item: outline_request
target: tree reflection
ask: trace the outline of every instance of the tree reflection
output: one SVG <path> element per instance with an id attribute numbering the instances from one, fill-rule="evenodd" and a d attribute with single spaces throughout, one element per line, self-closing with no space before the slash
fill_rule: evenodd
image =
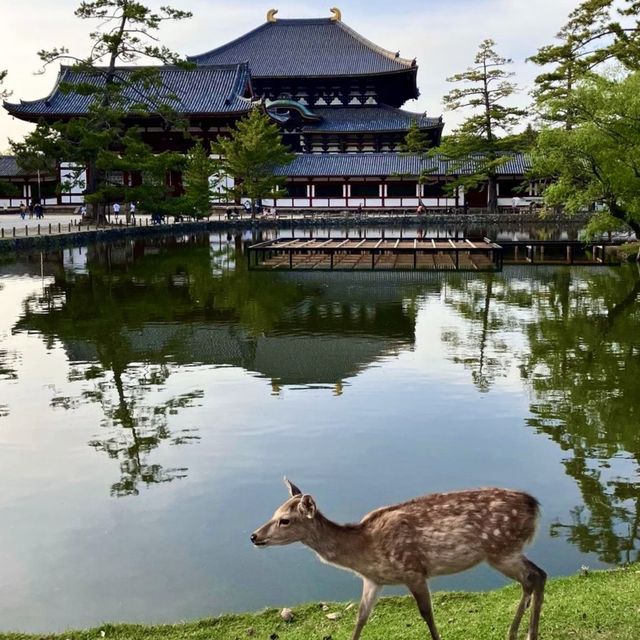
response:
<path id="1" fill-rule="evenodd" d="M 528 424 L 557 443 L 566 454 L 564 464 L 567 475 L 574 479 L 583 497 L 583 504 L 575 507 L 567 519 L 554 523 L 551 534 L 565 537 L 584 552 L 597 554 L 604 562 L 615 563 L 638 559 L 640 515 L 640 402 L 640 275 L 635 267 L 618 269 L 577 270 L 568 268 L 531 270 L 509 269 L 501 274 L 489 274 L 481 278 L 449 277 L 444 299 L 464 321 L 462 325 L 449 328 L 441 338 L 449 347 L 451 359 L 470 370 L 473 382 L 481 392 L 488 392 L 515 362 L 519 364 L 521 377 L 533 395 Z M 514 329 L 524 333 L 527 343 L 518 354 L 504 336 Z"/>
<path id="2" fill-rule="evenodd" d="M 570 270 L 558 271 L 547 285 L 545 295 L 537 297 L 537 319 L 528 326 L 530 352 L 522 367 L 522 375 L 530 384 L 535 398 L 531 406 L 530 425 L 551 437 L 568 455 L 564 463 L 567 474 L 576 480 L 584 499 L 584 506 L 576 507 L 571 514 L 571 522 L 557 522 L 552 530 L 555 535 L 564 535 L 583 551 L 597 553 L 603 561 L 612 563 L 638 559 L 638 531 L 640 519 L 640 489 L 637 476 L 640 465 L 640 406 L 637 399 L 640 388 L 640 276 L 635 269 L 622 268 L 613 274 L 607 271 L 589 272 L 585 278 L 574 278 Z"/>
<path id="3" fill-rule="evenodd" d="M 84 272 L 62 271 L 41 292 L 26 299 L 21 317 L 13 330 L 39 331 L 49 347 L 61 341 L 73 366 L 68 381 L 82 384 L 82 391 L 74 397 L 58 393 L 52 400 L 52 407 L 70 409 L 89 403 L 100 405 L 101 430 L 88 444 L 119 462 L 120 478 L 110 489 L 113 496 L 137 495 L 141 486 L 172 481 L 186 477 L 186 467 L 165 468 L 153 461 L 153 454 L 162 444 L 183 445 L 199 440 L 197 433 L 189 428 L 176 430 L 170 426 L 172 416 L 196 404 L 204 395 L 200 388 L 159 402 L 156 398 L 167 392 L 168 379 L 181 364 L 206 361 L 202 328 L 223 326 L 222 338 L 230 338 L 225 328 L 236 322 L 245 327 L 247 334 L 259 336 L 274 327 L 288 307 L 296 304 L 304 295 L 296 286 L 263 279 L 248 278 L 245 261 L 239 261 L 235 269 L 220 272 L 220 264 L 234 265 L 237 246 L 211 246 L 208 235 L 179 242 L 174 239 L 160 242 L 123 243 L 119 245 L 94 245 L 88 249 Z M 244 340 L 239 338 L 239 353 L 245 353 Z"/>
<path id="4" fill-rule="evenodd" d="M 455 309 L 464 322 L 461 327 L 451 327 L 442 333 L 442 341 L 449 347 L 450 357 L 454 363 L 461 364 L 470 371 L 473 382 L 480 392 L 488 392 L 497 379 L 506 375 L 512 362 L 512 355 L 507 342 L 501 334 L 509 325 L 510 308 L 503 303 L 509 298 L 509 282 L 502 277 L 492 273 L 479 278 L 469 279 L 451 278 L 447 284 L 445 303 Z"/>

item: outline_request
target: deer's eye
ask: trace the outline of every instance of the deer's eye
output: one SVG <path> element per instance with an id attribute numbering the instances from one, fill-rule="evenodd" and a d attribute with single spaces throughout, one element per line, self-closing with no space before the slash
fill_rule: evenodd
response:
<path id="1" fill-rule="evenodd" d="M 290 521 L 289 519 L 285 518 L 281 518 L 279 522 L 280 527 L 281 526 L 285 526 L 289 525 Z"/>

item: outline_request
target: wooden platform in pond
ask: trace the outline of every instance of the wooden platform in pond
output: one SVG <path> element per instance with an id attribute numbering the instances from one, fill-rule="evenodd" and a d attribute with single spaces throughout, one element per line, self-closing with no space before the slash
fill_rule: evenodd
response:
<path id="1" fill-rule="evenodd" d="M 421 270 L 498 271 L 502 268 L 502 247 L 488 240 L 474 241 L 465 239 L 418 238 L 368 238 L 282 238 L 253 245 L 248 250 L 249 267 L 253 269 L 274 270 Z"/>

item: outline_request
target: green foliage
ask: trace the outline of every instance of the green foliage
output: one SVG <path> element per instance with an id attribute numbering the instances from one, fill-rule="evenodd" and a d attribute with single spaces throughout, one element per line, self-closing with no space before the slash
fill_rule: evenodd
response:
<path id="1" fill-rule="evenodd" d="M 121 170 L 154 172 L 161 164 L 171 168 L 168 158 L 176 159 L 175 155 L 168 155 L 156 162 L 152 157 L 152 149 L 142 143 L 138 131 L 129 128 L 128 117 L 153 115 L 160 118 L 167 127 L 180 124 L 171 106 L 176 99 L 163 88 L 156 68 L 141 66 L 126 75 L 118 72 L 118 63 L 130 65 L 141 60 L 173 64 L 186 64 L 181 58 L 165 47 L 158 45 L 155 33 L 164 21 L 188 18 L 190 13 L 163 7 L 157 12 L 134 0 L 96 0 L 81 3 L 75 13 L 79 18 L 98 22 L 99 27 L 90 34 L 93 44 L 87 58 L 74 57 L 65 46 L 48 51 L 40 51 L 39 55 L 45 66 L 55 62 L 71 62 L 73 70 L 88 75 L 88 82 L 77 85 L 62 85 L 60 89 L 92 97 L 92 103 L 86 116 L 53 123 L 40 122 L 35 131 L 28 135 L 23 142 L 12 142 L 13 152 L 25 163 L 32 162 L 34 157 L 43 155 L 53 162 L 68 161 L 88 170 L 85 188 L 88 203 L 103 205 L 116 197 L 131 200 L 137 199 L 138 193 L 122 193 L 123 188 L 110 178 L 110 171 Z M 67 187 L 79 185 L 80 170 L 69 178 Z M 136 102 L 124 97 L 127 89 L 140 97 Z M 165 198 L 153 197 L 158 206 Z"/>
<path id="2" fill-rule="evenodd" d="M 404 143 L 402 146 L 402 151 L 414 154 L 425 154 L 429 148 L 429 139 L 427 133 L 421 130 L 418 125 L 414 120 L 410 125 L 406 135 Z"/>
<path id="3" fill-rule="evenodd" d="M 541 116 L 551 123 L 561 124 L 569 129 L 575 124 L 571 101 L 574 89 L 579 81 L 602 66 L 605 62 L 615 62 L 630 70 L 638 69 L 640 65 L 640 2 L 636 0 L 624 0 L 620 3 L 613 0 L 585 0 L 569 16 L 568 21 L 559 32 L 554 43 L 540 48 L 536 54 L 528 59 L 541 66 L 552 66 L 537 77 L 534 95 Z"/>
<path id="4" fill-rule="evenodd" d="M 605 640 L 635 640 L 640 634 L 640 620 L 637 614 L 637 601 L 640 596 L 640 573 L 636 564 L 628 568 L 553 579 L 548 582 L 541 623 L 541 633 L 545 640 L 559 640 L 601 638 Z M 231 614 L 211 619 L 173 625 L 154 626 L 106 624 L 97 629 L 46 636 L 52 640 L 92 640 L 103 635 L 114 640 L 207 640 L 234 640 L 245 637 L 303 640 L 329 638 L 344 640 L 350 637 L 357 614 L 357 606 L 346 610 L 346 603 L 328 603 L 330 611 L 341 614 L 339 620 L 328 620 L 322 607 L 315 603 L 293 607 L 293 621 L 283 622 L 279 609 L 270 609 L 254 614 Z M 454 593 L 438 592 L 433 595 L 434 611 L 439 631 L 449 640 L 464 640 L 471 638 L 486 640 L 502 640 L 513 616 L 513 611 L 520 594 L 514 585 L 499 590 L 483 593 Z M 412 597 L 382 597 L 362 636 L 370 640 L 425 640 L 428 632 Z M 38 640 L 42 635 L 0 634 L 0 640 Z"/>
<path id="5" fill-rule="evenodd" d="M 0 198 L 18 197 L 20 193 L 19 189 L 16 185 L 11 182 L 3 180 L 0 180 Z"/>
<path id="6" fill-rule="evenodd" d="M 283 188 L 285 178 L 274 175 L 275 168 L 291 163 L 295 156 L 283 145 L 279 129 L 261 109 L 255 107 L 246 117 L 239 120 L 228 139 L 220 139 L 212 145 L 212 150 L 219 158 L 216 163 L 216 174 L 231 176 L 235 179 L 234 187 L 223 187 L 223 193 L 234 199 L 249 198 L 253 212 L 255 200 L 268 197 L 284 197 L 286 193 Z"/>
<path id="7" fill-rule="evenodd" d="M 210 156 L 202 144 L 198 143 L 192 147 L 187 157 L 183 178 L 185 193 L 183 200 L 185 211 L 195 217 L 204 217 L 209 215 L 214 194 L 213 191 L 212 178 L 216 173 L 216 163 Z"/>
<path id="8" fill-rule="evenodd" d="M 562 206 L 570 214 L 585 210 L 594 210 L 599 204 L 612 216 L 627 223 L 636 233 L 640 232 L 640 112 L 640 71 L 621 78 L 606 78 L 592 74 L 580 82 L 573 91 L 571 103 L 575 119 L 573 129 L 549 128 L 541 132 L 534 154 L 534 174 L 541 178 L 550 178 L 551 182 L 545 191 L 545 202 L 552 206 Z"/>
<path id="9" fill-rule="evenodd" d="M 454 89 L 443 98 L 445 107 L 452 110 L 470 110 L 472 114 L 449 136 L 444 138 L 441 145 L 435 152 L 441 154 L 450 161 L 450 172 L 454 174 L 471 159 L 474 166 L 473 172 L 461 177 L 451 184 L 451 189 L 460 186 L 471 189 L 481 183 L 488 183 L 488 207 L 492 210 L 497 209 L 497 172 L 499 167 L 509 160 L 509 154 L 515 150 L 508 140 L 499 138 L 509 133 L 525 114 L 522 110 L 504 104 L 517 90 L 517 86 L 508 80 L 514 75 L 505 69 L 513 62 L 495 52 L 495 41 L 487 39 L 481 44 L 472 67 L 447 79 L 451 83 L 462 83 L 463 87 Z"/>

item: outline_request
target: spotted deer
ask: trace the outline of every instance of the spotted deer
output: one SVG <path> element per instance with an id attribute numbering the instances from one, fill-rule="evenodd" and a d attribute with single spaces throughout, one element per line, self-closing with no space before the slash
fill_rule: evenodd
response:
<path id="1" fill-rule="evenodd" d="M 508 634 L 508 640 L 517 640 L 520 623 L 527 608 L 532 604 L 527 640 L 537 640 L 540 615 L 546 578 L 545 572 L 524 556 L 522 550 L 533 538 L 539 513 L 539 502 L 527 493 L 497 488 L 492 488 L 426 495 L 403 503 L 374 510 L 356 524 L 339 525 L 326 518 L 318 509 L 314 500 L 285 478 L 291 497 L 276 510 L 272 518 L 250 536 L 254 546 L 263 547 L 301 542 L 315 551 L 322 561 L 356 573 L 363 579 L 363 590 L 352 640 L 358 640 L 383 585 L 406 585 L 415 599 L 433 640 L 441 640 L 434 621 L 427 580 L 435 576 L 459 573 L 484 561 L 521 585 L 523 593 Z"/>

